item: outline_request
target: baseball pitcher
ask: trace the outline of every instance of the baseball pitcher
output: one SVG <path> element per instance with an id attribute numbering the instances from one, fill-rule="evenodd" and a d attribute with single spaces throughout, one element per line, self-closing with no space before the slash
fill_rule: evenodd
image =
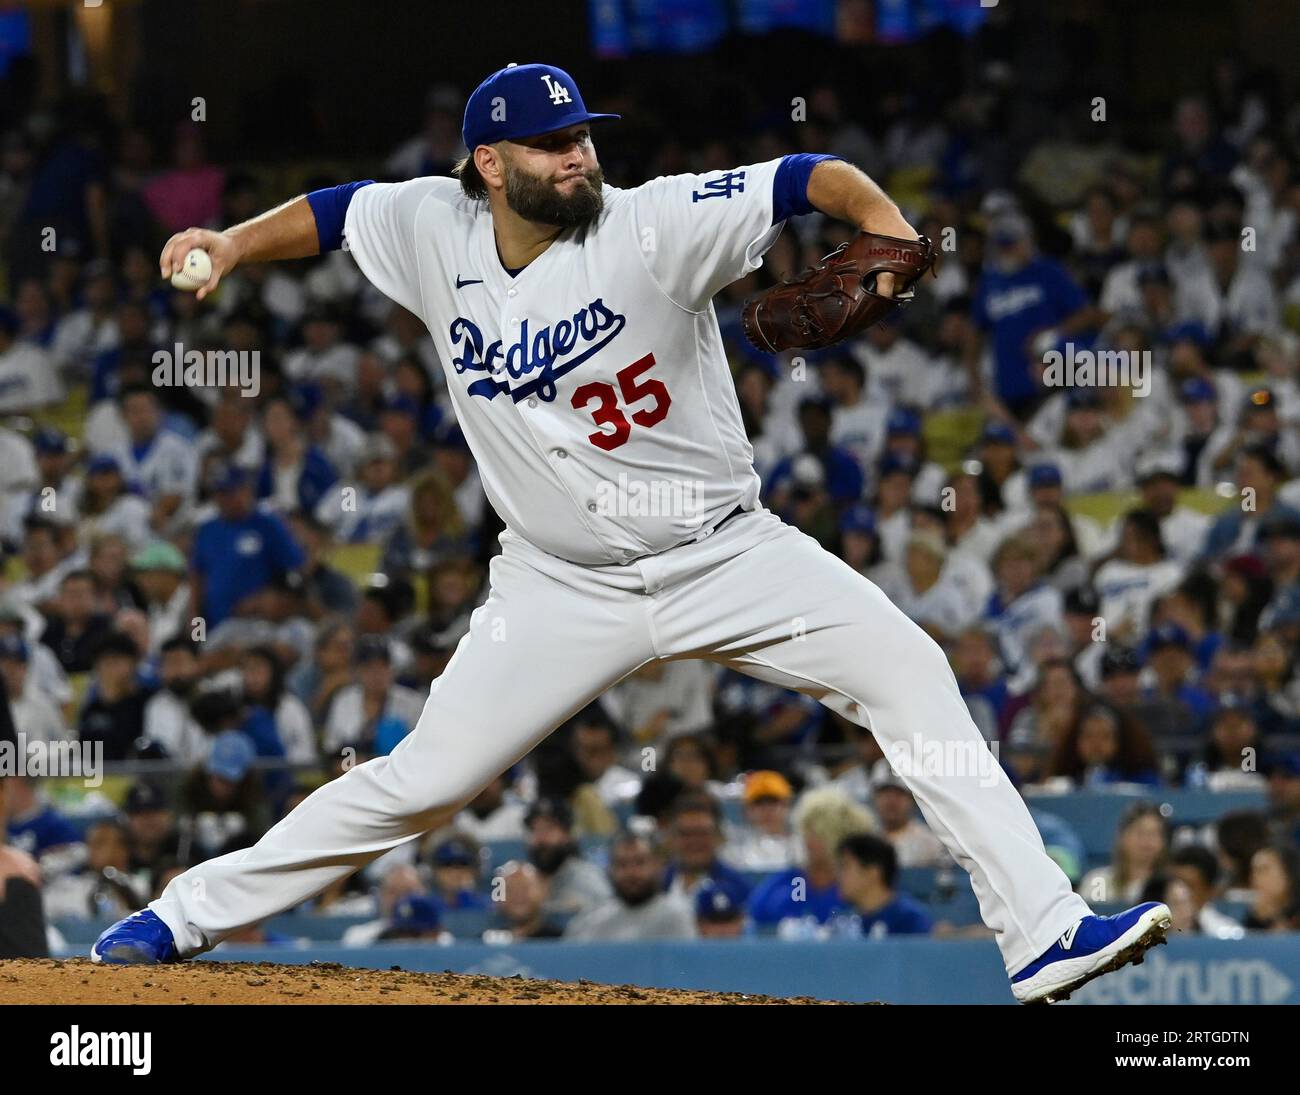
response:
<path id="1" fill-rule="evenodd" d="M 872 732 L 949 852 L 970 872 L 984 921 L 995 933 L 1018 1000 L 1053 1001 L 1163 941 L 1170 910 L 1148 903 L 1113 917 L 1094 916 L 1047 853 L 1029 813 L 972 723 L 942 649 L 863 576 L 764 508 L 712 301 L 719 290 L 757 268 L 788 218 L 817 210 L 856 226 L 862 234 L 816 268 L 748 303 L 746 334 L 767 351 L 828 345 L 857 333 L 905 300 L 934 257 L 891 200 L 865 174 L 832 156 L 800 155 L 699 175 L 665 176 L 626 190 L 603 183 L 592 125 L 617 116 L 588 112 L 574 80 L 558 67 L 511 64 L 487 78 L 467 101 L 462 134 L 469 154 L 454 178 L 430 177 L 394 184 L 358 182 L 306 195 L 223 233 L 192 229 L 172 237 L 161 254 L 161 274 L 170 278 L 193 248 L 208 252 L 213 269 L 201 298 L 238 264 L 300 258 L 343 246 L 382 293 L 423 319 L 436 343 L 459 420 L 491 502 L 506 526 L 490 568 L 490 594 L 429 695 L 415 729 L 387 756 L 370 760 L 316 791 L 253 847 L 203 863 L 176 878 L 151 906 L 105 931 L 91 952 L 97 962 L 161 962 L 194 957 L 237 930 L 298 904 L 387 851 L 448 821 L 482 786 L 528 753 L 564 720 L 623 678 L 654 659 L 703 658 L 813 697 Z"/>

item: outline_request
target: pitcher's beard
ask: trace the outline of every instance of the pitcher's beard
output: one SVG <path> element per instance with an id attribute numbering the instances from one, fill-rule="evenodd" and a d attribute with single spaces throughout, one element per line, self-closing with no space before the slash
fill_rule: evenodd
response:
<path id="1" fill-rule="evenodd" d="M 580 227 L 594 221 L 603 209 L 603 172 L 599 166 L 583 174 L 583 183 L 567 196 L 560 193 L 554 184 L 520 170 L 507 161 L 505 165 L 505 196 L 510 209 L 525 220 L 566 229 Z"/>

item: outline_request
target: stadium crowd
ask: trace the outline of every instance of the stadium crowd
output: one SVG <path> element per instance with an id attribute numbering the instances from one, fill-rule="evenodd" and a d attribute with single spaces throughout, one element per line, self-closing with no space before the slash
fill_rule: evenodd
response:
<path id="1" fill-rule="evenodd" d="M 789 225 L 758 270 L 715 300 L 768 506 L 864 573 L 946 648 L 974 719 L 1020 788 L 1054 790 L 1259 791 L 1261 804 L 1189 835 L 1141 801 L 1122 820 L 1112 862 L 1074 873 L 1084 895 L 1101 903 L 1163 895 L 1186 930 L 1222 934 L 1300 929 L 1300 116 L 1261 80 L 1225 60 L 1198 93 L 1174 101 L 1160 141 L 1137 147 L 1063 123 L 1006 154 L 996 80 L 932 109 L 859 101 L 831 84 L 811 89 L 804 123 L 733 125 L 735 139 L 689 149 L 666 136 L 619 186 L 664 173 L 714 170 L 798 151 L 836 152 L 871 172 L 945 256 L 901 318 L 823 355 L 767 357 L 745 343 L 738 318 L 744 298 L 833 250 L 852 230 L 814 215 Z M 498 525 L 450 408 L 442 362 L 421 322 L 368 286 L 346 251 L 290 265 L 241 267 L 204 303 L 159 281 L 155 256 L 167 234 L 192 224 L 225 228 L 282 199 L 255 173 L 209 162 L 200 124 L 182 124 L 165 144 L 74 99 L 60 110 L 0 94 L 0 415 L 0 675 L 15 731 L 34 741 L 98 743 L 124 794 L 72 802 L 32 775 L 0 778 L 8 847 L 0 849 L 0 886 L 42 888 L 45 918 L 114 917 L 143 903 L 186 865 L 251 843 L 315 785 L 402 740 L 482 599 Z M 925 932 L 945 927 L 899 884 L 906 872 L 954 866 L 869 735 L 810 700 L 697 660 L 648 666 L 609 691 L 473 800 L 450 828 L 392 853 L 310 904 L 313 913 L 353 916 L 348 939 L 446 938 L 449 911 L 482 908 L 497 937 L 636 939 L 765 931 L 810 936 Z M 435 89 L 421 132 L 360 178 L 445 173 L 459 156 L 459 95 Z M 222 384 L 157 383 L 154 352 L 181 348 L 258 354 L 256 374 Z M 1136 372 L 1123 383 L 1053 386 L 1044 364 L 1052 353 L 1124 351 Z M 1242 903 L 1237 919 L 1215 906 L 1228 896 Z"/>

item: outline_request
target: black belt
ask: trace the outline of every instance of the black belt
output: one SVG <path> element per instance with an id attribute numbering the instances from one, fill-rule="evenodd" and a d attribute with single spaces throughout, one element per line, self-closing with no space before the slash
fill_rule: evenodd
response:
<path id="1" fill-rule="evenodd" d="M 724 525 L 735 517 L 745 512 L 743 505 L 739 505 L 708 530 L 685 542 L 686 544 L 699 543 L 715 533 Z"/>

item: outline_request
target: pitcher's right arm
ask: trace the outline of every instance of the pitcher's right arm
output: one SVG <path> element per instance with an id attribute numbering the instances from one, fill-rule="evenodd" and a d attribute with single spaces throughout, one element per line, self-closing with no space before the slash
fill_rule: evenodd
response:
<path id="1" fill-rule="evenodd" d="M 369 184 L 369 180 L 299 196 L 250 220 L 220 232 L 198 228 L 190 228 L 174 235 L 168 240 L 160 256 L 160 273 L 165 280 L 179 271 L 188 252 L 196 248 L 207 251 L 212 261 L 213 272 L 210 280 L 196 292 L 199 300 L 215 290 L 222 276 L 241 263 L 297 259 L 315 256 L 338 245 L 332 239 L 341 233 L 343 217 L 349 200 L 356 189 Z"/>

